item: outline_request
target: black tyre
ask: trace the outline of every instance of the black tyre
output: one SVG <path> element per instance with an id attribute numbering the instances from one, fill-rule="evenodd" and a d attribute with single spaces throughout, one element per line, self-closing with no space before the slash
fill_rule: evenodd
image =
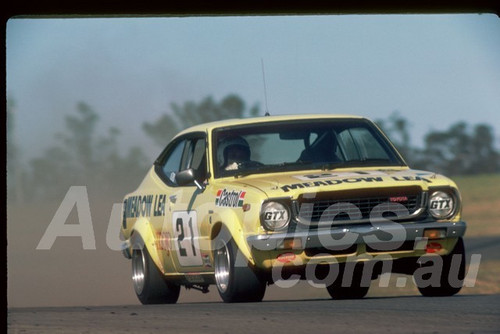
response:
<path id="1" fill-rule="evenodd" d="M 346 273 L 346 269 L 341 271 L 342 275 L 339 275 L 339 277 L 334 283 L 327 287 L 327 291 L 333 299 L 360 299 L 366 296 L 370 288 L 369 283 L 364 285 L 363 276 L 363 268 L 364 268 L 362 264 L 356 264 L 352 274 L 352 278 L 351 282 L 346 282 L 342 285 L 343 277 Z M 370 279 L 371 282 L 371 276 Z"/>
<path id="2" fill-rule="evenodd" d="M 465 274 L 465 252 L 463 239 L 460 237 L 453 251 L 449 254 L 445 256 L 442 256 L 442 269 L 440 272 L 439 284 L 436 286 L 429 285 L 428 279 L 424 276 L 422 277 L 414 275 L 415 281 L 419 291 L 423 296 L 430 297 L 434 297 L 451 296 L 457 294 L 461 289 L 463 285 Z M 456 261 L 452 261 L 454 257 Z"/>
<path id="3" fill-rule="evenodd" d="M 226 230 L 222 230 L 218 237 L 214 241 L 214 261 L 216 286 L 223 301 L 228 303 L 237 302 L 259 302 L 263 299 L 266 288 L 266 282 L 260 278 L 258 274 L 248 263 L 229 234 Z"/>
<path id="4" fill-rule="evenodd" d="M 132 277 L 135 293 L 142 304 L 172 304 L 177 302 L 180 291 L 180 286 L 167 281 L 158 269 L 152 260 L 145 246 L 140 247 L 134 247 L 132 255 Z"/>

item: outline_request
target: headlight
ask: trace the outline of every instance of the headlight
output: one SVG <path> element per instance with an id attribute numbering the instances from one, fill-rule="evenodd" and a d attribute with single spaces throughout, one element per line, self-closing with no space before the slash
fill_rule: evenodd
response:
<path id="1" fill-rule="evenodd" d="M 434 218 L 439 219 L 444 219 L 449 218 L 455 213 L 455 209 L 457 205 L 456 201 L 454 196 L 446 192 L 442 191 L 437 191 L 432 193 L 429 202 L 429 211 Z"/>
<path id="2" fill-rule="evenodd" d="M 287 227 L 290 221 L 290 212 L 287 206 L 281 203 L 277 202 L 267 202 L 262 205 L 261 212 L 261 222 L 265 229 L 266 229 L 271 231 L 285 229 L 283 228 Z"/>

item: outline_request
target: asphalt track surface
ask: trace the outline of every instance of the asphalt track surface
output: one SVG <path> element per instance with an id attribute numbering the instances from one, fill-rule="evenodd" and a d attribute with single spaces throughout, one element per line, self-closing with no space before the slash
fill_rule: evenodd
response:
<path id="1" fill-rule="evenodd" d="M 500 295 L 474 295 L 460 294 L 452 297 L 422 297 L 418 295 L 399 297 L 370 297 L 359 300 L 333 300 L 324 298 L 293 300 L 265 300 L 261 303 L 227 304 L 220 302 L 199 302 L 181 303 L 174 305 L 139 305 L 71 307 L 19 308 L 8 309 L 7 317 L 8 333 L 140 333 L 284 333 L 288 334 L 299 333 L 315 334 L 322 333 L 500 333 Z M 500 257 L 500 241 L 498 237 L 465 240 L 468 254 L 479 253 L 486 259 L 495 260 Z M 294 293 L 292 289 L 286 293 Z"/>
<path id="2" fill-rule="evenodd" d="M 338 300 L 266 301 L 259 303 L 236 304 L 214 303 L 197 303 L 168 305 L 52 308 L 30 309 L 28 308 L 9 310 L 9 333 L 259 333 L 455 333 L 500 333 L 500 295 L 459 295 L 452 297 L 428 298 L 419 296 L 382 298 L 367 298 L 360 300 Z"/>

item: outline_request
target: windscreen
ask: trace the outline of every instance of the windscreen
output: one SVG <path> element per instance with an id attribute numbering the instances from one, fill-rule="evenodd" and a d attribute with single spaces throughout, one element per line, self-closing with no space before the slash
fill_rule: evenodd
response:
<path id="1" fill-rule="evenodd" d="M 405 164 L 385 138 L 371 122 L 365 120 L 325 119 L 324 120 L 279 122 L 261 123 L 249 125 L 216 129 L 213 136 L 214 146 L 215 177 L 220 177 L 276 172 L 315 169 L 331 169 L 347 167 L 400 166 Z"/>

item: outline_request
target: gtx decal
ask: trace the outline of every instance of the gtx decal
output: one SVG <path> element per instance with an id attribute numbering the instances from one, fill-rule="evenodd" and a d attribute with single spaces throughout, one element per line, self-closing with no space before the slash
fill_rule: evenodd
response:
<path id="1" fill-rule="evenodd" d="M 242 191 L 229 191 L 225 189 L 219 189 L 217 193 L 215 201 L 215 205 L 219 207 L 230 207 L 234 208 L 243 206 L 243 203 L 246 192 Z"/>

